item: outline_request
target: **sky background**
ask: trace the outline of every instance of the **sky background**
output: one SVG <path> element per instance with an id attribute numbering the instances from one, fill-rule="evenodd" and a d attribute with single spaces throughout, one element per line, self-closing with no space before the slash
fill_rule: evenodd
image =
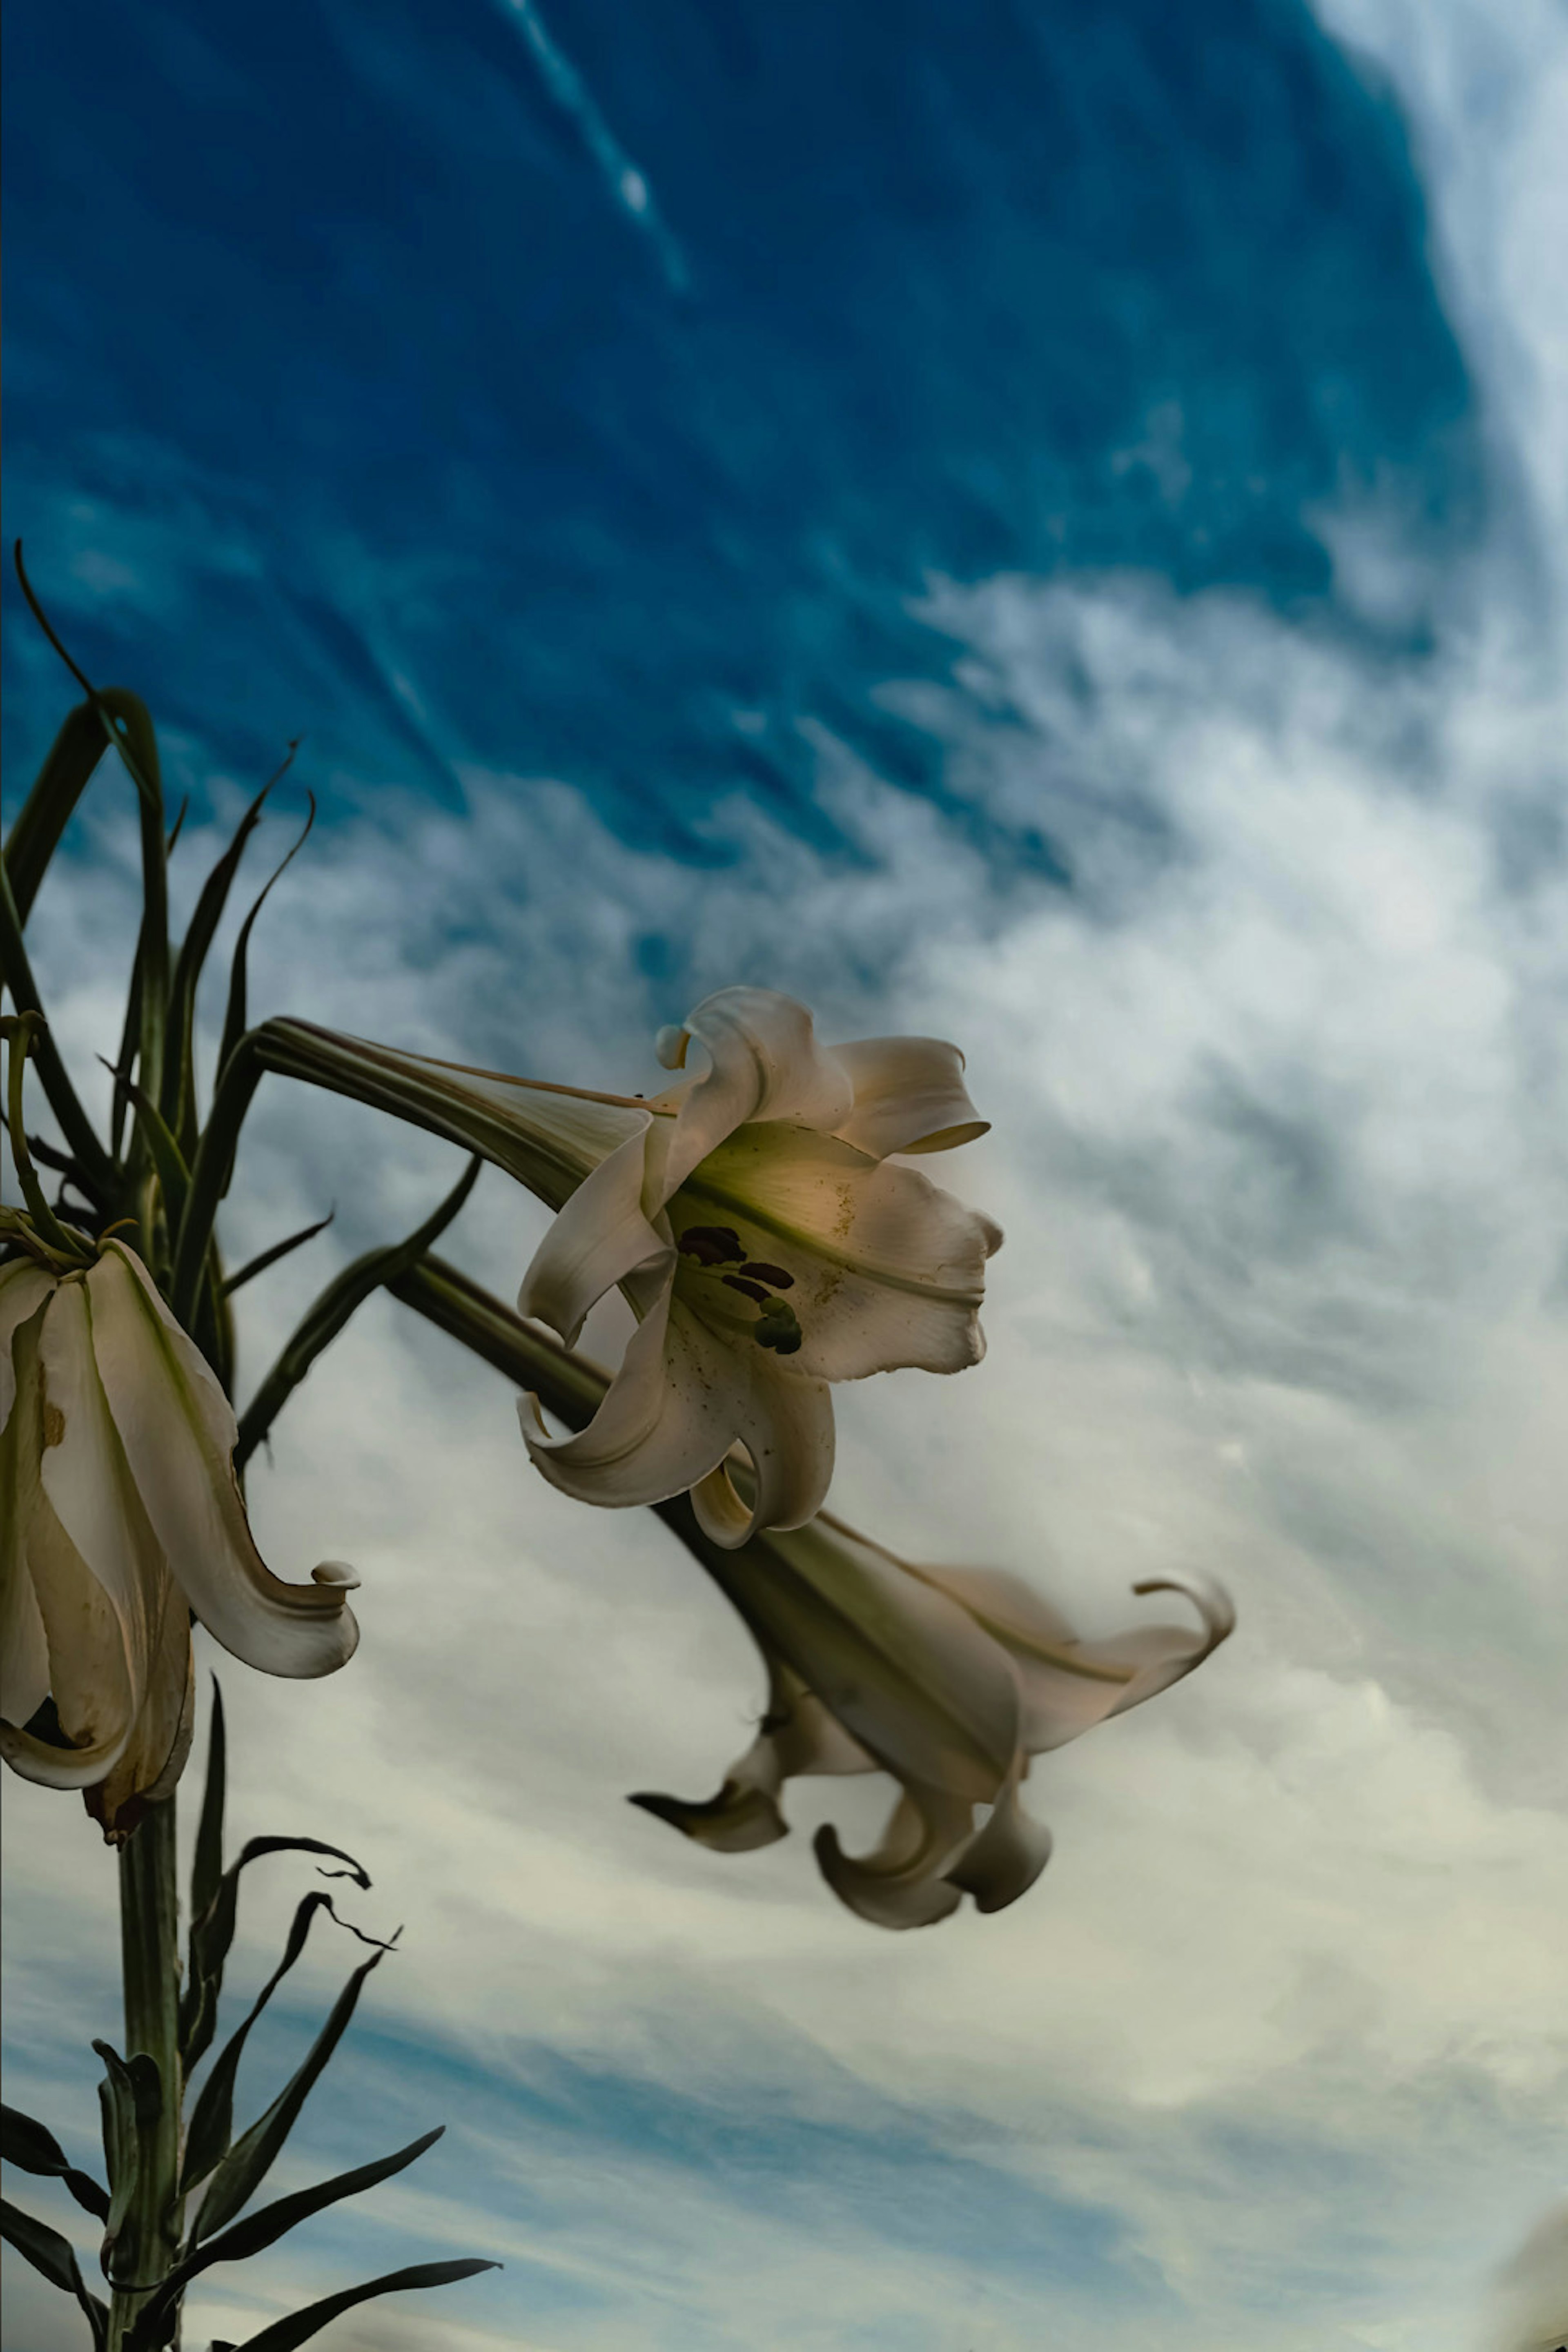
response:
<path id="1" fill-rule="evenodd" d="M 268 1683 L 227 1662 L 234 1831 L 315 1833 L 357 1853 L 376 1881 L 350 1916 L 403 1936 L 275 2177 L 289 2187 L 448 2123 L 420 2167 L 194 2299 L 188 2341 L 241 2336 L 310 2294 L 424 2255 L 494 2253 L 505 2271 L 339 2323 L 342 2352 L 1551 2352 L 1568 2319 L 1568 1769 L 1561 1720 L 1568 1529 L 1568 22 L 1556 0 L 1105 0 L 1105 5 L 459 0 L 203 7 L 14 0 L 6 14 L 6 526 L 80 660 L 149 700 L 189 823 L 174 866 L 184 901 L 289 738 L 305 738 L 255 863 L 280 855 L 309 784 L 321 821 L 257 931 L 251 1003 L 464 1060 L 611 1089 L 652 1086 L 652 1031 L 731 981 L 802 993 L 829 1037 L 910 1030 L 955 1038 L 993 1132 L 941 1172 L 1004 1223 L 979 1370 L 840 1389 L 837 1510 L 910 1556 L 1026 1573 L 1093 1633 L 1127 1622 L 1136 1578 L 1206 1570 L 1236 1594 L 1239 1633 L 1180 1689 L 1036 1767 L 1030 1798 L 1058 1839 L 1045 1878 L 1011 1911 L 892 1937 L 837 1906 L 801 1834 L 752 1857 L 707 1855 L 623 1801 L 636 1787 L 708 1794 L 757 1714 L 763 1681 L 743 1631 L 651 1517 L 576 1509 L 529 1469 L 505 1384 L 389 1300 L 374 1302 L 298 1397 L 249 1482 L 258 1535 L 282 1574 L 337 1554 L 361 1569 L 359 1654 L 326 1685 Z M 74 1802 L 6 1782 L 6 2095 L 92 2156 L 95 2033 L 114 2031 L 113 1868 Z M 226 1234 L 236 1261 L 335 1203 L 331 1232 L 244 1295 L 242 1394 L 337 1265 L 416 1223 L 458 1172 L 437 1141 L 270 1080 L 253 1115 Z M 131 793 L 105 772 L 38 903 L 36 962 L 83 1090 L 116 1041 L 137 899 Z M 8 583 L 3 610 L 5 791 L 14 810 L 72 695 Z M 321 1930 L 250 2044 L 241 2111 L 270 2098 L 359 1948 Z M 510 1298 L 543 1214 L 488 1171 L 446 1248 Z M 258 1983 L 308 1873 L 284 1859 L 248 1874 L 233 1984 Z M 74 2345 L 64 2299 L 9 2273 L 6 2352 Z M 792 1790 L 792 1817 L 870 1834 L 876 1789 Z"/>

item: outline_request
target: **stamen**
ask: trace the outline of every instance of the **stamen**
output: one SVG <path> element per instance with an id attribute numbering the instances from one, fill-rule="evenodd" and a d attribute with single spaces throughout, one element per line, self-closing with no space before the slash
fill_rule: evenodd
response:
<path id="1" fill-rule="evenodd" d="M 724 1284 L 749 1297 L 760 1305 L 766 1306 L 772 1303 L 770 1294 L 761 1284 L 746 1279 L 742 1276 L 727 1274 L 721 1277 Z"/>
<path id="2" fill-rule="evenodd" d="M 726 1226 L 693 1226 L 679 1236 L 678 1246 L 681 1254 L 694 1257 L 705 1266 L 727 1264 L 738 1264 L 745 1259 L 746 1252 L 734 1230 Z"/>
<path id="3" fill-rule="evenodd" d="M 759 1318 L 754 1335 L 758 1344 L 781 1355 L 788 1355 L 798 1351 L 803 1343 L 803 1332 L 794 1310 L 785 1301 L 771 1297 Z"/>
<path id="4" fill-rule="evenodd" d="M 794 1287 L 795 1277 L 784 1269 L 766 1262 L 748 1262 L 739 1269 L 742 1275 L 781 1289 Z"/>

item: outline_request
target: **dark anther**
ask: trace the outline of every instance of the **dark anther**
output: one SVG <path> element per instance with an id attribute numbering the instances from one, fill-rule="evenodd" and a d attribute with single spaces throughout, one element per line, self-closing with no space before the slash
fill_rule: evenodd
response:
<path id="1" fill-rule="evenodd" d="M 759 1344 L 782 1355 L 790 1355 L 799 1350 L 803 1342 L 803 1332 L 794 1310 L 784 1301 L 771 1297 L 759 1318 L 753 1333 Z"/>
<path id="2" fill-rule="evenodd" d="M 748 1262 L 741 1267 L 742 1274 L 779 1289 L 793 1287 L 795 1277 L 784 1269 L 764 1262 Z"/>
<path id="3" fill-rule="evenodd" d="M 770 1293 L 761 1285 L 737 1275 L 726 1274 L 721 1279 L 728 1286 L 747 1296 L 760 1305 L 766 1306 L 770 1301 Z"/>
<path id="4" fill-rule="evenodd" d="M 732 1228 L 713 1226 L 697 1226 L 689 1229 L 679 1236 L 678 1246 L 682 1254 L 695 1258 L 703 1265 L 741 1263 L 747 1254 Z"/>

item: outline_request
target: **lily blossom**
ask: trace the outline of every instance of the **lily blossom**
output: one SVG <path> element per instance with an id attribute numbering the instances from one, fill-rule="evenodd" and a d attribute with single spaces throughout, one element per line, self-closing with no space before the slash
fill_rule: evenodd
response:
<path id="1" fill-rule="evenodd" d="M 643 1793 L 632 1801 L 718 1852 L 752 1851 L 788 1834 L 779 1800 L 785 1781 L 797 1776 L 887 1771 L 902 1788 L 880 1844 L 866 1856 L 847 1855 L 831 1826 L 819 1829 L 814 1845 L 823 1874 L 846 1905 L 865 1919 L 893 1929 L 931 1925 L 952 1914 L 966 1893 L 987 1914 L 1013 1903 L 1037 1880 L 1051 1852 L 1050 1832 L 1025 1812 L 1019 1795 L 1032 1759 L 1158 1694 L 1198 1666 L 1232 1632 L 1236 1612 L 1224 1589 L 1205 1580 L 1165 1578 L 1135 1584 L 1135 1593 L 1181 1592 L 1197 1611 L 1197 1627 L 1147 1623 L 1105 1642 L 1083 1642 L 1035 1589 L 1015 1576 L 985 1570 L 916 1568 L 824 1513 L 798 1531 L 769 1531 L 739 1555 L 711 1554 L 706 1565 L 747 1622 L 767 1663 L 770 1696 L 754 1743 L 729 1769 L 718 1795 L 702 1803 Z"/>
<path id="2" fill-rule="evenodd" d="M 342 1563 L 322 1563 L 306 1587 L 280 1582 L 265 1566 L 252 1538 L 231 1460 L 237 1432 L 232 1408 L 198 1349 L 174 1319 L 139 1257 L 112 1237 L 91 1266 L 62 1275 L 23 1258 L 0 1266 L 0 1754 L 21 1776 L 47 1786 L 81 1789 L 110 1837 L 124 1836 L 146 1802 L 170 1793 L 190 1744 L 193 1691 L 190 1621 L 193 1611 L 228 1651 L 264 1671 L 296 1676 L 322 1675 L 346 1662 L 358 1639 L 345 1593 L 358 1580 Z M 29 1727 L 47 1698 L 65 1745 Z"/>
<path id="3" fill-rule="evenodd" d="M 288 1021 L 265 1026 L 266 1065 L 382 1105 L 465 1144 L 505 1167 L 560 1213 L 525 1274 L 518 1306 L 573 1344 L 593 1305 L 618 1286 L 638 1318 L 622 1364 L 589 1427 L 552 1439 L 531 1401 L 520 1408 L 530 1455 L 553 1486 L 584 1501 L 615 1507 L 656 1503 L 688 1490 L 711 1541 L 736 1548 L 760 1528 L 801 1526 L 818 1509 L 830 1484 L 835 1445 L 829 1383 L 904 1366 L 952 1372 L 980 1360 L 984 1265 L 1003 1238 L 992 1222 L 900 1162 L 906 1156 L 950 1150 L 987 1131 L 964 1089 L 958 1049 L 939 1040 L 900 1036 L 823 1047 L 806 1007 L 775 992 L 737 987 L 716 992 L 658 1042 L 661 1060 L 682 1077 L 651 1099 L 607 1096 L 426 1060 Z M 738 1442 L 755 1474 L 743 1502 L 724 1464 Z M 684 1074 L 693 1044 L 707 1066 Z"/>

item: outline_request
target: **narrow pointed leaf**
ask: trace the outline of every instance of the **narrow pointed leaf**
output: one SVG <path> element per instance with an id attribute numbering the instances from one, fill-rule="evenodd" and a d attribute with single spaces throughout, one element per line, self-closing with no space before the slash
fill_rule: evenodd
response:
<path id="1" fill-rule="evenodd" d="M 191 1916 L 194 1923 L 204 1918 L 216 1899 L 223 1874 L 222 1850 L 226 1783 L 226 1733 L 221 1687 L 214 1675 L 212 1710 L 205 1782 L 193 1861 L 191 1886 Z"/>
<path id="2" fill-rule="evenodd" d="M 247 1026 L 247 956 L 251 930 L 271 890 L 302 846 L 314 824 L 317 804 L 313 794 L 308 794 L 309 809 L 302 829 L 256 898 L 241 927 L 231 964 L 230 984 L 218 1061 L 220 1074 Z"/>
<path id="3" fill-rule="evenodd" d="M 246 808 L 229 845 L 217 860 L 202 888 L 176 961 L 171 986 L 169 1032 L 173 1048 L 165 1069 L 160 1106 L 165 1118 L 184 1137 L 195 1121 L 193 1063 L 195 995 L 200 976 L 251 833 L 259 822 L 266 801 L 292 761 L 296 746 L 291 743 L 284 760 Z"/>
<path id="4" fill-rule="evenodd" d="M 106 2074 L 99 2087 L 104 2157 L 110 2189 L 110 2207 L 105 2218 L 104 2257 L 106 2270 L 121 2238 L 139 2180 L 140 2158 L 135 2088 L 127 2064 L 108 2042 L 95 2040 L 91 2046 L 105 2064 Z"/>
<path id="5" fill-rule="evenodd" d="M 222 2229 L 250 2200 L 279 2154 L 313 2085 L 330 2060 L 354 2011 L 365 1979 L 380 1963 L 385 1952 L 378 1949 L 352 1974 L 305 2060 L 269 2107 L 227 2152 L 213 2173 L 192 2232 L 193 2244 L 208 2238 L 215 2230 Z"/>
<path id="6" fill-rule="evenodd" d="M 58 2142 L 45 2126 L 8 2105 L 0 2105 L 0 2158 L 36 2176 L 59 2178 L 79 2205 L 100 2220 L 107 2219 L 110 2201 L 101 2186 L 90 2176 L 70 2166 Z"/>
<path id="7" fill-rule="evenodd" d="M 293 2352 L 343 2312 L 373 2297 L 401 2291 L 446 2285 L 504 2265 L 496 2261 L 470 2258 L 413 2265 L 336 2293 L 274 2323 L 234 2348 L 232 2352 Z"/>
<path id="8" fill-rule="evenodd" d="M 146 1145 L 163 1193 L 167 1219 L 171 1229 L 176 1228 L 189 1193 L 190 1173 L 183 1150 L 154 1102 L 125 1071 L 111 1069 L 118 1091 L 122 1090 L 136 1109 L 138 1129 Z"/>
<path id="9" fill-rule="evenodd" d="M 335 1922 L 366 1943 L 381 1943 L 338 1918 L 330 1895 L 315 1889 L 298 1905 L 281 1962 L 260 1991 L 247 2016 L 218 2055 L 198 2097 L 188 2128 L 180 2191 L 184 2195 L 220 2162 L 230 2147 L 233 2100 L 238 2065 L 249 2032 L 276 1989 L 303 1951 L 312 1919 L 323 1907 Z"/>
<path id="10" fill-rule="evenodd" d="M 151 2352 L 163 2341 L 162 2332 L 192 2278 L 218 2263 L 247 2259 L 275 2243 L 290 2230 L 332 2204 L 360 2193 L 405 2168 L 443 2136 L 445 2126 L 437 2126 L 400 2150 L 272 2202 L 194 2250 L 169 2272 L 162 2286 L 144 2306 L 128 2337 L 124 2352 Z"/>
<path id="11" fill-rule="evenodd" d="M 102 719 L 89 700 L 74 706 L 62 725 L 5 839 L 4 856 L 20 922 L 25 927 L 38 887 L 70 815 L 108 747 L 109 738 Z"/>
<path id="12" fill-rule="evenodd" d="M 266 1435 L 286 1400 L 364 1301 L 378 1289 L 405 1275 L 458 1213 L 473 1190 L 483 1162 L 476 1156 L 452 1191 L 426 1222 L 403 1243 L 369 1253 L 353 1262 L 322 1291 L 295 1331 L 240 1419 L 234 1459 L 237 1470 L 241 1469 Z"/>
<path id="13" fill-rule="evenodd" d="M 106 1207 L 114 1196 L 116 1171 L 77 1096 L 46 1024 L 35 1034 L 30 1060 L 66 1140 L 98 1205 Z M 21 926 L 5 865 L 0 860 L 0 969 L 16 1013 L 44 1012 L 40 996 L 23 940 Z"/>
<path id="14" fill-rule="evenodd" d="M 236 1930 L 239 1874 L 252 1862 L 277 1852 L 304 1852 L 330 1856 L 348 1865 L 344 1873 L 323 1874 L 351 1876 L 363 1892 L 373 1884 L 362 1866 L 342 1850 L 310 1838 L 264 1837 L 247 1841 L 235 1864 L 222 1874 L 211 1900 L 200 1916 L 194 1916 L 189 1939 L 190 1979 L 182 2004 L 180 2027 L 183 2066 L 192 2072 L 211 2042 L 225 1966 Z"/>
<path id="15" fill-rule="evenodd" d="M 241 1287 L 330 1226 L 335 1217 L 335 1208 L 327 1216 L 300 1230 L 258 1254 L 226 1279 L 223 1287 L 226 1296 L 230 1297 Z"/>
<path id="16" fill-rule="evenodd" d="M 75 2296 L 89 2322 L 94 2346 L 100 2352 L 107 2340 L 108 2310 L 105 2305 L 86 2288 L 73 2247 L 60 2233 L 41 2222 L 7 2200 L 0 2199 L 0 2235 L 52 2284 Z"/>

